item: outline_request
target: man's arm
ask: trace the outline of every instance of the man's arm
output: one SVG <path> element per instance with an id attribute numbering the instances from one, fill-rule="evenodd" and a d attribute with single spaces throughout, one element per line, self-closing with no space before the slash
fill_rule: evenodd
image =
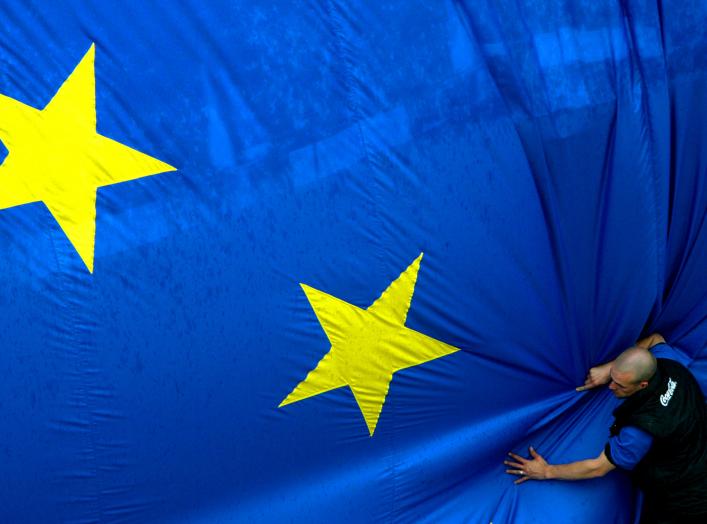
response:
<path id="1" fill-rule="evenodd" d="M 548 479 L 571 480 L 578 480 L 601 477 L 616 468 L 608 459 L 603 451 L 597 458 L 578 461 L 566 464 L 548 465 L 549 468 Z"/>
<path id="2" fill-rule="evenodd" d="M 519 484 L 528 480 L 546 480 L 550 479 L 567 480 L 579 480 L 600 477 L 615 469 L 614 465 L 610 462 L 603 451 L 597 458 L 578 461 L 566 464 L 551 465 L 546 462 L 531 446 L 529 449 L 532 459 L 526 459 L 513 453 L 508 453 L 515 461 L 507 460 L 503 463 L 514 469 L 507 469 L 506 473 L 517 475 L 521 477 L 514 483 Z"/>
<path id="3" fill-rule="evenodd" d="M 651 335 L 640 340 L 636 342 L 635 346 L 646 349 L 650 349 L 654 346 L 666 342 L 663 336 L 658 333 L 655 333 Z"/>

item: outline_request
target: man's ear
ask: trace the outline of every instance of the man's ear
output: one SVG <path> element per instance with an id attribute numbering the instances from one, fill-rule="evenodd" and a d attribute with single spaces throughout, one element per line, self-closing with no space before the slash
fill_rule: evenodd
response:
<path id="1" fill-rule="evenodd" d="M 641 381 L 639 384 L 640 389 L 642 389 L 648 386 L 649 382 L 647 381 Z"/>

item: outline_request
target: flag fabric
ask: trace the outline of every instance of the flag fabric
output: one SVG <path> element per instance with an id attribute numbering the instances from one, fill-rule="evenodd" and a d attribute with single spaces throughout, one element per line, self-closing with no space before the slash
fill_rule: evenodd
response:
<path id="1" fill-rule="evenodd" d="M 690 359 L 693 372 L 707 389 L 707 89 L 707 9 L 703 2 L 473 1 L 146 2 L 84 1 L 4 2 L 0 24 L 0 461 L 0 522 L 445 522 L 500 523 L 634 521 L 636 494 L 619 471 L 589 482 L 512 482 L 502 463 L 508 451 L 524 453 L 530 444 L 554 464 L 597 456 L 605 444 L 615 400 L 607 390 L 576 393 L 589 367 L 610 360 L 640 336 L 657 330 Z"/>

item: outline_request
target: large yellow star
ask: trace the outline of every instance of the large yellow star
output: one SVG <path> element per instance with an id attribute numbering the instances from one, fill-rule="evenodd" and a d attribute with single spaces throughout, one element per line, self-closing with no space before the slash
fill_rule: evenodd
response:
<path id="1" fill-rule="evenodd" d="M 365 310 L 311 287 L 301 284 L 308 299 L 331 344 L 331 349 L 308 375 L 281 403 L 280 407 L 347 385 L 350 387 L 367 424 L 371 437 L 374 432 L 394 373 L 455 352 L 459 349 L 406 327 L 405 323 L 423 254 L 422 254 L 395 280 L 372 305 Z"/>
<path id="2" fill-rule="evenodd" d="M 0 168 L 0 209 L 41 201 L 46 205 L 80 256 L 89 271 L 93 273 L 96 204 L 97 188 L 103 186 L 174 170 L 172 166 L 96 133 L 94 57 L 95 49 L 93 44 L 80 62 L 44 109 L 39 110 L 0 94 L 0 138 L 9 152 Z"/>

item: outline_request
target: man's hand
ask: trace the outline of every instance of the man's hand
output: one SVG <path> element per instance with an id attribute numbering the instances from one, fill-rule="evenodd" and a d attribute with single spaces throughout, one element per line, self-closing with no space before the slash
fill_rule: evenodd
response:
<path id="1" fill-rule="evenodd" d="M 529 449 L 532 459 L 526 459 L 513 453 L 508 453 L 515 461 L 507 460 L 503 463 L 514 469 L 507 469 L 506 473 L 521 476 L 514 484 L 519 484 L 528 480 L 543 480 L 547 479 L 568 480 L 580 480 L 600 477 L 615 469 L 615 465 L 609 461 L 604 451 L 596 458 L 582 460 L 564 464 L 548 464 L 531 446 Z"/>
<path id="2" fill-rule="evenodd" d="M 511 452 L 508 454 L 516 461 L 505 460 L 504 464 L 514 469 L 507 469 L 505 473 L 522 476 L 514 482 L 516 485 L 531 479 L 536 480 L 543 480 L 548 478 L 549 466 L 542 456 L 536 452 L 532 446 L 528 448 L 532 459 L 526 459 Z"/>
<path id="3" fill-rule="evenodd" d="M 588 373 L 583 386 L 577 387 L 575 391 L 582 391 L 600 386 L 608 383 L 611 379 L 610 372 L 613 361 L 599 366 L 591 368 Z"/>

